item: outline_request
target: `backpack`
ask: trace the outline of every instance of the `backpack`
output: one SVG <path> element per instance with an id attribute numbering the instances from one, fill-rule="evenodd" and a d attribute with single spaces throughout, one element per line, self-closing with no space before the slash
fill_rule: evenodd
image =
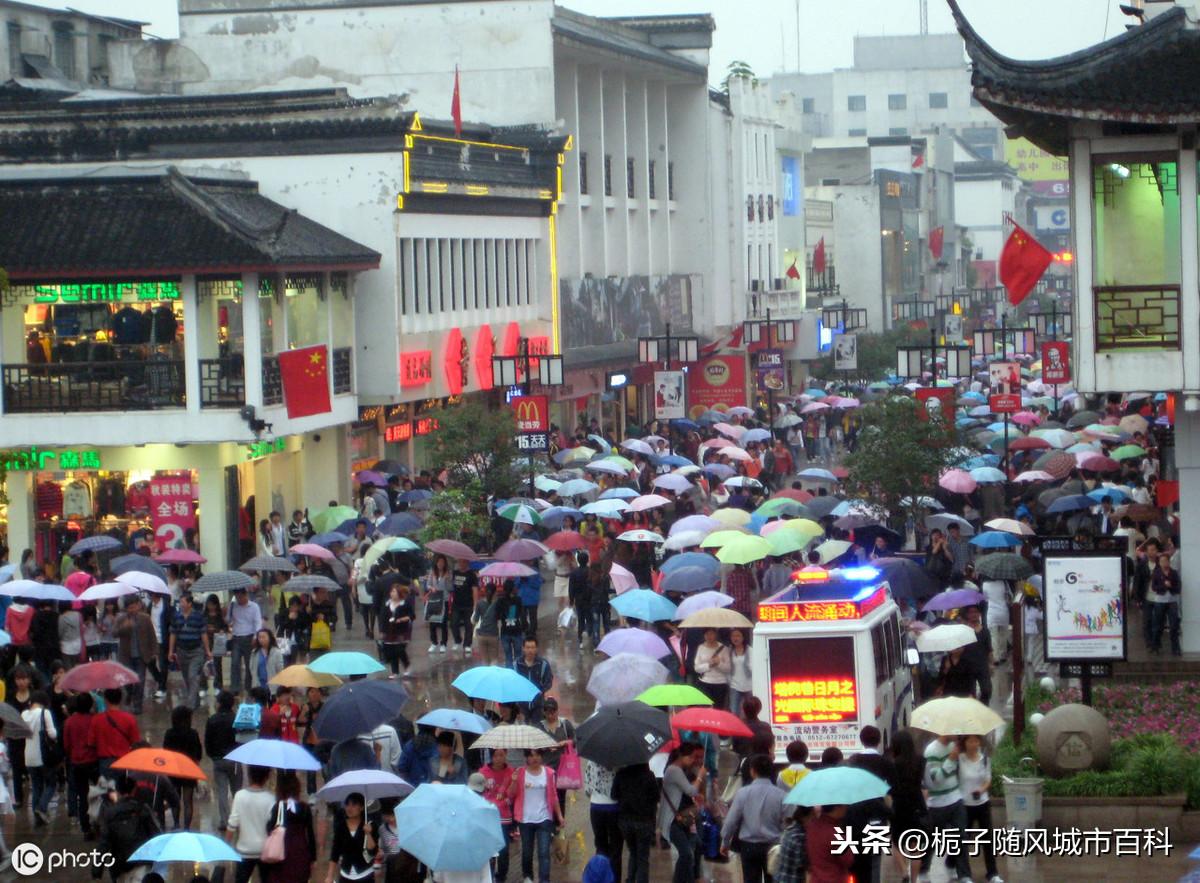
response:
<path id="1" fill-rule="evenodd" d="M 253 731 L 259 730 L 261 725 L 261 706 L 257 703 L 240 703 L 233 724 L 233 729 L 238 732 Z"/>
<path id="2" fill-rule="evenodd" d="M 117 859 L 119 864 L 124 864 L 128 859 L 148 838 L 154 828 L 147 818 L 149 812 L 148 807 L 132 799 L 124 811 L 116 812 L 106 822 L 106 846 Z"/>
<path id="3" fill-rule="evenodd" d="M 315 650 L 327 650 L 331 648 L 331 632 L 328 623 L 321 621 L 317 621 L 312 624 L 310 639 L 310 649 Z"/>

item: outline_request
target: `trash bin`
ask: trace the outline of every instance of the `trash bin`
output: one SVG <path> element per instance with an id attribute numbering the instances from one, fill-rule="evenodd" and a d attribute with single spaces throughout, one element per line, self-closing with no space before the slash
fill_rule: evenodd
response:
<path id="1" fill-rule="evenodd" d="M 1002 779 L 1004 786 L 1007 823 L 1008 828 L 1024 829 L 1035 825 L 1041 818 L 1044 779 L 1035 777 L 1013 778 L 1005 776 Z"/>

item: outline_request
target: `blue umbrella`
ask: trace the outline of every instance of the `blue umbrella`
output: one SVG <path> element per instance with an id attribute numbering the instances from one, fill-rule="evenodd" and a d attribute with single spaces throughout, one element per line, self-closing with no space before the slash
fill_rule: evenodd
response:
<path id="1" fill-rule="evenodd" d="M 722 422 L 726 419 L 725 415 L 712 411 L 707 411 L 697 417 L 695 422 L 702 426 L 714 424 L 718 422 Z"/>
<path id="2" fill-rule="evenodd" d="M 568 516 L 574 518 L 577 523 L 583 520 L 584 514 L 579 510 L 574 508 L 561 506 L 556 506 L 545 510 L 542 514 L 542 525 L 556 531 L 561 528 L 564 520 Z"/>
<path id="3" fill-rule="evenodd" d="M 679 568 L 688 567 L 700 567 L 710 571 L 714 576 L 719 574 L 721 565 L 719 561 L 712 555 L 701 552 L 687 552 L 674 555 L 664 561 L 660 569 L 663 574 L 668 574 Z"/>
<path id="4" fill-rule="evenodd" d="M 87 551 L 98 552 L 122 547 L 122 542 L 113 537 L 106 535 L 94 535 L 82 539 L 74 543 L 68 550 L 68 554 L 75 557 Z"/>
<path id="5" fill-rule="evenodd" d="M 598 500 L 605 500 L 614 499 L 623 500 L 632 500 L 640 495 L 636 490 L 626 487 L 609 488 L 598 496 Z"/>
<path id="6" fill-rule="evenodd" d="M 606 439 L 596 434 L 590 434 L 587 439 L 603 454 L 609 454 L 612 450 L 612 446 Z"/>
<path id="7" fill-rule="evenodd" d="M 820 806 L 832 806 L 857 803 L 880 798 L 887 794 L 889 787 L 884 780 L 860 768 L 844 766 L 836 766 L 817 770 L 808 774 L 795 785 L 783 800 L 785 805 Z"/>
<path id="8" fill-rule="evenodd" d="M 970 391 L 963 393 L 960 397 L 960 399 L 983 402 L 986 401 L 986 397 L 982 393 L 975 391 Z"/>
<path id="9" fill-rule="evenodd" d="M 362 523 L 366 525 L 368 529 L 368 536 L 374 528 L 373 523 L 364 518 L 353 518 L 345 521 L 336 526 L 333 531 L 334 532 L 349 536 L 354 534 L 355 530 L 357 524 Z"/>
<path id="10" fill-rule="evenodd" d="M 1049 514 L 1056 514 L 1089 509 L 1096 504 L 1089 497 L 1079 494 L 1062 497 L 1052 502 L 1046 511 Z"/>
<path id="11" fill-rule="evenodd" d="M 507 846 L 497 807 L 464 785 L 426 784 L 421 785 L 395 809 L 399 846 L 434 871 L 477 871 L 485 867 L 493 856 Z"/>
<path id="12" fill-rule="evenodd" d="M 9 563 L 0 568 L 0 583 L 14 578 L 15 576 L 18 565 L 15 563 Z"/>
<path id="13" fill-rule="evenodd" d="M 318 673 L 331 674 L 343 677 L 358 675 L 368 675 L 385 670 L 385 666 L 366 654 L 358 651 L 338 651 L 326 653 L 308 665 L 311 670 Z"/>
<path id="14" fill-rule="evenodd" d="M 988 531 L 971 538 L 968 543 L 979 548 L 988 549 L 1014 548 L 1021 545 L 1021 540 L 1013 534 L 1003 531 Z"/>
<path id="15" fill-rule="evenodd" d="M 717 463 L 707 464 L 703 469 L 704 474 L 722 481 L 736 474 L 736 470 L 728 465 Z"/>
<path id="16" fill-rule="evenodd" d="M 477 714 L 459 709 L 447 708 L 437 708 L 428 712 L 416 720 L 416 724 L 434 727 L 439 729 L 481 734 L 491 729 L 492 725 L 487 719 Z"/>
<path id="17" fill-rule="evenodd" d="M 361 680 L 348 683 L 337 689 L 323 704 L 314 722 L 314 728 L 319 738 L 340 741 L 370 732 L 380 724 L 395 718 L 408 700 L 407 692 L 397 682 L 386 680 Z"/>
<path id="18" fill-rule="evenodd" d="M 496 666 L 487 665 L 474 667 L 462 672 L 451 685 L 469 697 L 504 703 L 533 701 L 540 692 L 536 686 L 512 669 Z"/>
<path id="19" fill-rule="evenodd" d="M 407 512 L 399 512 L 387 516 L 378 525 L 379 532 L 386 535 L 399 536 L 418 531 L 424 525 L 418 517 Z"/>
<path id="20" fill-rule="evenodd" d="M 769 430 L 762 428 L 754 428 L 745 433 L 742 439 L 742 443 L 756 442 L 763 441 L 771 438 L 771 434 Z"/>
<path id="21" fill-rule="evenodd" d="M 682 417 L 678 417 L 671 421 L 671 425 L 677 429 L 681 429 L 687 432 L 694 432 L 700 428 L 700 424 Z"/>
<path id="22" fill-rule="evenodd" d="M 226 755 L 225 759 L 237 763 L 279 769 L 314 771 L 321 769 L 321 763 L 307 750 L 299 744 L 277 739 L 259 738 L 241 745 Z M 350 735 L 354 736 L 365 731 L 358 731 Z M 364 732 L 369 732 L 372 726 Z"/>
<path id="23" fill-rule="evenodd" d="M 344 543 L 350 539 L 348 535 L 333 531 L 315 535 L 308 541 L 327 548 L 334 544 Z"/>
<path id="24" fill-rule="evenodd" d="M 1122 489 L 1116 488 L 1103 487 L 1089 492 L 1086 496 L 1098 503 L 1105 499 L 1109 499 L 1115 504 L 1121 503 L 1129 499 L 1129 494 Z"/>
<path id="25" fill-rule="evenodd" d="M 150 839 L 137 848 L 129 857 L 130 862 L 176 862 L 185 863 L 240 862 L 242 858 L 233 847 L 220 838 L 210 834 L 183 831 L 174 833 L 161 834 Z"/>
<path id="26" fill-rule="evenodd" d="M 598 485 L 586 479 L 578 478 L 564 482 L 558 489 L 558 494 L 562 497 L 570 497 L 577 496 L 589 493 L 598 489 Z"/>
<path id="27" fill-rule="evenodd" d="M 612 608 L 625 617 L 648 622 L 673 619 L 677 606 L 663 596 L 647 589 L 634 589 L 617 596 L 611 602 Z"/>
<path id="28" fill-rule="evenodd" d="M 660 456 L 656 458 L 656 465 L 663 465 L 673 467 L 679 467 L 695 465 L 692 461 L 687 458 L 677 454 L 670 454 L 668 455 Z"/>
<path id="29" fill-rule="evenodd" d="M 419 488 L 407 491 L 399 495 L 398 501 L 411 504 L 416 502 L 430 499 L 433 495 L 433 491 L 423 488 Z"/>
<path id="30" fill-rule="evenodd" d="M 968 411 L 968 415 L 972 417 L 988 417 L 992 414 L 990 407 L 986 405 L 981 405 L 973 408 Z"/>
<path id="31" fill-rule="evenodd" d="M 11 635 L 6 631 L 0 628 L 0 647 L 7 646 L 12 643 Z"/>
<path id="32" fill-rule="evenodd" d="M 978 483 L 997 483 L 1005 481 L 1005 475 L 1000 470 L 990 466 L 983 466 L 972 469 L 970 472 L 971 477 Z"/>
<path id="33" fill-rule="evenodd" d="M 837 477 L 829 470 L 821 468 L 811 467 L 813 468 L 807 468 L 798 473 L 798 477 L 814 480 L 837 481 Z"/>
<path id="34" fill-rule="evenodd" d="M 712 588 L 719 579 L 719 573 L 708 568 L 693 566 L 677 567 L 664 575 L 660 588 L 665 592 L 674 592 L 686 594 Z"/>

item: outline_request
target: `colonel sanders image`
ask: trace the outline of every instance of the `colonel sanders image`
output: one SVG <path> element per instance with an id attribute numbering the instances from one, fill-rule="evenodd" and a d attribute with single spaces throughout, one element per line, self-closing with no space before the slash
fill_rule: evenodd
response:
<path id="1" fill-rule="evenodd" d="M 1057 347 L 1052 347 L 1048 349 L 1049 364 L 1048 368 L 1056 374 L 1064 369 L 1062 358 L 1062 350 Z"/>

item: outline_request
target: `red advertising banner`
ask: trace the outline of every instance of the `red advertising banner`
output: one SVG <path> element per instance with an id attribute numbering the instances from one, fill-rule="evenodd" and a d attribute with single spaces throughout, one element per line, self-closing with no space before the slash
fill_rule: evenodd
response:
<path id="1" fill-rule="evenodd" d="M 400 385 L 405 388 L 425 385 L 433 381 L 433 356 L 430 350 L 403 352 L 400 357 Z"/>
<path id="2" fill-rule="evenodd" d="M 939 413 L 946 420 L 951 431 L 954 431 L 954 421 L 956 398 L 956 391 L 951 388 L 920 388 L 915 391 L 916 400 L 923 405 L 918 411 L 918 418 L 924 421 L 928 421 L 930 413 Z"/>
<path id="3" fill-rule="evenodd" d="M 193 502 L 194 490 L 190 475 L 166 477 L 152 477 L 150 483 L 151 507 L 151 522 L 154 530 L 156 545 L 162 550 L 185 547 L 185 530 L 198 527 Z"/>
<path id="4" fill-rule="evenodd" d="M 727 408 L 746 405 L 746 372 L 745 357 L 741 354 L 712 356 L 689 366 L 687 385 L 688 411 L 693 418 L 716 406 Z"/>
<path id="5" fill-rule="evenodd" d="M 516 421 L 516 428 L 519 433 L 540 432 L 547 432 L 549 428 L 549 398 L 545 395 L 524 395 L 511 398 L 511 405 Z"/>
<path id="6" fill-rule="evenodd" d="M 1021 411 L 1021 398 L 1019 394 L 1011 394 L 1005 393 L 989 396 L 988 402 L 991 410 L 994 414 L 1013 414 Z"/>
<path id="7" fill-rule="evenodd" d="M 1069 343 L 1061 341 L 1051 341 L 1042 343 L 1042 363 L 1043 383 L 1053 385 L 1069 383 L 1071 378 Z"/>

